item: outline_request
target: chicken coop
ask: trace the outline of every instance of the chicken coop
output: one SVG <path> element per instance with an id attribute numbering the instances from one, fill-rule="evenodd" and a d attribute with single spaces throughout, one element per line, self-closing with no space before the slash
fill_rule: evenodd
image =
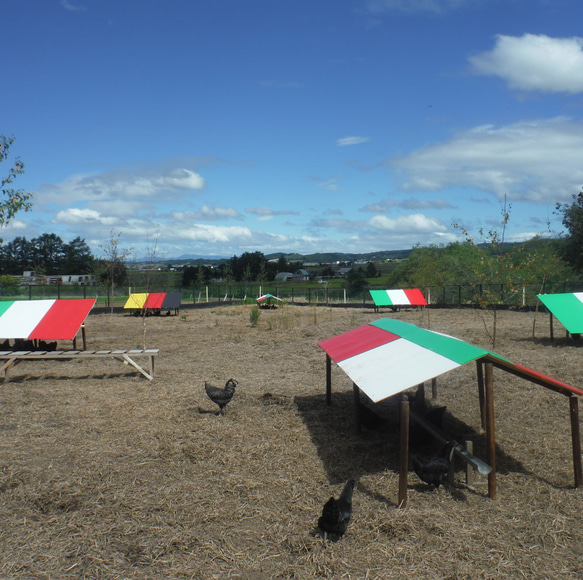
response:
<path id="1" fill-rule="evenodd" d="M 480 460 L 457 443 L 454 447 L 455 454 L 481 473 L 488 475 L 488 496 L 496 500 L 496 447 L 494 423 L 494 392 L 493 369 L 499 369 L 568 397 L 569 405 L 575 488 L 583 484 L 578 399 L 583 395 L 583 391 L 531 369 L 514 363 L 495 353 L 475 346 L 454 337 L 427 330 L 407 322 L 384 318 L 322 341 L 318 344 L 326 352 L 326 403 L 330 406 L 332 397 L 331 378 L 331 361 L 335 362 L 352 380 L 357 414 L 356 422 L 359 426 L 359 396 L 362 391 L 375 403 L 394 397 L 467 363 L 476 362 L 481 423 L 486 437 L 487 458 Z M 400 468 L 399 505 L 406 506 L 409 447 L 409 424 L 411 418 L 444 444 L 448 437 L 409 409 L 409 400 L 402 394 L 400 406 Z"/>

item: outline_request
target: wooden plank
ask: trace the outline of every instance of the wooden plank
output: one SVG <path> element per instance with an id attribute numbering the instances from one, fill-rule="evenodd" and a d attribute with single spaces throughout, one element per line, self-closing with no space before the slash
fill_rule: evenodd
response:
<path id="1" fill-rule="evenodd" d="M 6 383 L 8 380 L 8 371 L 17 364 L 24 361 L 47 360 L 73 360 L 83 358 L 96 357 L 101 358 L 108 357 L 120 360 L 126 364 L 130 365 L 147 378 L 153 381 L 154 373 L 154 358 L 159 354 L 159 349 L 150 349 L 146 350 L 134 350 L 132 356 L 137 357 L 147 357 L 148 370 L 145 369 L 132 359 L 125 350 L 111 351 L 33 351 L 0 351 L 0 360 L 5 360 L 4 364 L 0 365 L 0 376 L 2 374 Z"/>

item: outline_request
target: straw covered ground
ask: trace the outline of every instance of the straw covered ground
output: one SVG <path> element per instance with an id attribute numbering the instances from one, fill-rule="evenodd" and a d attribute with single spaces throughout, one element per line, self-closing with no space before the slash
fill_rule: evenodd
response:
<path id="1" fill-rule="evenodd" d="M 288 306 L 261 312 L 257 327 L 250 324 L 250 306 L 222 306 L 215 308 L 182 310 L 178 315 L 141 318 L 120 314 L 90 314 L 86 324 L 89 349 L 160 348 L 152 383 L 116 360 L 100 359 L 75 362 L 26 362 L 15 367 L 8 383 L 0 384 L 0 578 L 15 579 L 356 579 L 567 579 L 583 577 L 583 489 L 574 489 L 568 398 L 499 371 L 494 371 L 498 457 L 498 501 L 489 500 L 484 478 L 468 488 L 462 464 L 458 466 L 453 487 L 430 490 L 410 471 L 408 507 L 398 510 L 398 428 L 389 403 L 382 408 L 390 420 L 383 431 L 354 431 L 352 383 L 336 365 L 332 364 L 333 406 L 325 406 L 325 356 L 317 342 L 382 317 L 396 317 L 491 349 L 492 316 L 480 310 L 432 309 L 374 313 L 369 309 Z M 580 388 L 581 345 L 561 334 L 550 342 L 548 315 L 536 315 L 536 335 L 533 340 L 533 312 L 498 312 L 495 352 Z M 447 406 L 444 429 L 458 441 L 474 440 L 475 454 L 486 460 L 480 425 L 475 364 L 469 364 L 438 379 L 438 399 L 428 403 Z M 356 479 L 353 520 L 341 541 L 325 541 L 315 530 L 323 503 L 351 477 Z M 221 385 L 232 376 L 240 383 L 223 417 L 204 393 L 203 380 Z"/>

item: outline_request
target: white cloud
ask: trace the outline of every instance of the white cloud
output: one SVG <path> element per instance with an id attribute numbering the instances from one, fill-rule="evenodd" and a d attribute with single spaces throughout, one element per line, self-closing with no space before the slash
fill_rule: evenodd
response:
<path id="1" fill-rule="evenodd" d="M 369 12 L 374 13 L 380 13 L 393 10 L 405 12 L 431 12 L 438 13 L 448 11 L 459 7 L 465 4 L 474 3 L 475 0 L 367 0 L 366 5 Z"/>
<path id="2" fill-rule="evenodd" d="M 78 201 L 115 200 L 132 198 L 139 199 L 158 198 L 165 195 L 174 194 L 178 192 L 200 190 L 204 188 L 206 181 L 198 174 L 188 169 L 178 168 L 163 174 L 120 172 L 96 175 L 77 174 L 72 176 L 67 180 L 61 183 L 53 185 L 43 185 L 41 194 L 36 197 L 40 203 L 65 203 L 69 205 Z"/>
<path id="3" fill-rule="evenodd" d="M 252 237 L 252 233 L 248 228 L 237 226 L 215 226 L 204 224 L 195 224 L 187 229 L 177 229 L 170 224 L 165 232 L 171 239 L 177 237 L 184 240 L 209 243 L 226 243 L 239 242 Z"/>
<path id="4" fill-rule="evenodd" d="M 341 138 L 337 140 L 337 146 L 349 146 L 363 143 L 369 141 L 369 137 L 351 136 Z"/>
<path id="5" fill-rule="evenodd" d="M 370 219 L 368 223 L 372 228 L 386 232 L 405 233 L 433 233 L 445 233 L 449 230 L 441 220 L 425 216 L 422 214 L 410 214 L 412 215 L 400 216 L 394 219 L 381 215 L 377 215 Z"/>
<path id="6" fill-rule="evenodd" d="M 273 210 L 269 208 L 265 207 L 258 207 L 256 208 L 246 208 L 245 210 L 246 212 L 257 216 L 259 221 L 267 221 L 272 219 L 276 216 L 287 215 L 298 215 L 298 212 L 293 211 L 289 210 Z"/>
<path id="7" fill-rule="evenodd" d="M 583 182 L 583 166 L 580 161 L 583 148 L 583 122 L 560 117 L 555 119 L 518 123 L 498 128 L 490 125 L 482 126 L 456 134 L 450 140 L 430 145 L 404 156 L 388 159 L 387 164 L 403 174 L 403 188 L 407 190 L 436 191 L 458 186 L 476 188 L 495 194 L 502 199 L 506 193 L 509 199 L 548 204 L 569 200 L 572 194 L 579 191 Z"/>
<path id="8" fill-rule="evenodd" d="M 412 210 L 441 209 L 450 209 L 454 207 L 447 201 L 442 199 L 428 200 L 422 200 L 412 197 L 405 199 L 388 199 L 372 204 L 364 206 L 360 211 L 378 213 L 390 211 L 391 208 L 398 208 Z"/>
<path id="9" fill-rule="evenodd" d="M 242 215 L 233 208 L 212 208 L 206 205 L 203 205 L 200 210 L 197 219 L 203 219 L 207 221 L 219 220 L 228 219 L 242 219 Z"/>
<path id="10" fill-rule="evenodd" d="M 73 11 L 84 11 L 87 9 L 83 6 L 76 6 L 72 4 L 67 0 L 61 0 L 61 4 L 66 10 Z"/>
<path id="11" fill-rule="evenodd" d="M 510 88 L 529 91 L 578 93 L 583 91 L 583 38 L 578 37 L 564 38 L 552 38 L 545 35 L 525 34 L 521 37 L 514 37 L 502 35 L 497 36 L 494 48 L 490 51 L 469 58 L 475 74 L 497 76 L 506 80 Z"/>

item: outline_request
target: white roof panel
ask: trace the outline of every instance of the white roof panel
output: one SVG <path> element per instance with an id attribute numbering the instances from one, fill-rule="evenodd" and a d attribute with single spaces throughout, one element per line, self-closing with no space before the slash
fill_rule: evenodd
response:
<path id="1" fill-rule="evenodd" d="M 56 300 L 28 300 L 26 301 L 15 301 L 0 318 L 0 339 L 12 339 L 21 338 L 26 339 L 40 322 Z"/>
<path id="2" fill-rule="evenodd" d="M 404 339 L 399 339 L 349 358 L 338 363 L 354 383 L 375 402 L 379 401 L 454 369 L 460 365 L 452 360 Z"/>

